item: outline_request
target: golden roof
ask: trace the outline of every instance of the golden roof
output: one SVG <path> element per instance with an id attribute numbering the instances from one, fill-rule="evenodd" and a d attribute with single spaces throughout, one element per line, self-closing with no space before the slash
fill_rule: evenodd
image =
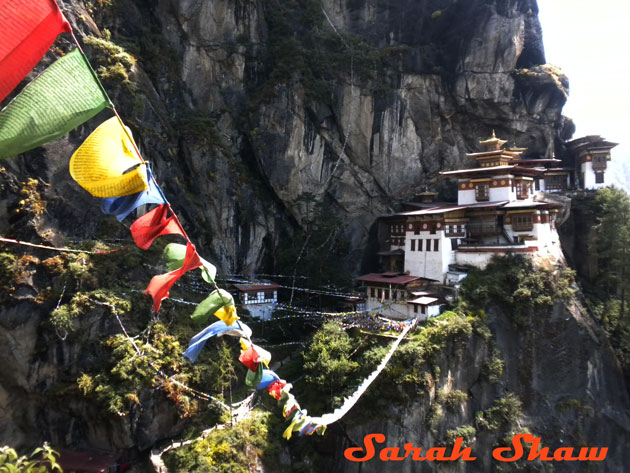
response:
<path id="1" fill-rule="evenodd" d="M 492 132 L 492 137 L 485 140 L 478 142 L 483 146 L 489 151 L 500 150 L 503 145 L 508 142 L 506 140 L 502 140 L 496 137 L 494 128 Z"/>

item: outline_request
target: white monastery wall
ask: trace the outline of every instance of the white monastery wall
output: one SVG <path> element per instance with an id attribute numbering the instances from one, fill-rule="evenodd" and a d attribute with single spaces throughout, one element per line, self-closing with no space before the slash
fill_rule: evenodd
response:
<path id="1" fill-rule="evenodd" d="M 448 265 L 453 262 L 453 253 L 450 239 L 445 237 L 445 232 L 439 229 L 434 235 L 427 231 L 422 231 L 415 235 L 413 231 L 406 233 L 406 241 L 404 269 L 414 275 L 428 278 L 443 282 L 444 276 L 448 269 Z M 436 240 L 438 247 L 436 252 L 435 248 Z M 429 247 L 427 250 L 427 243 Z"/>

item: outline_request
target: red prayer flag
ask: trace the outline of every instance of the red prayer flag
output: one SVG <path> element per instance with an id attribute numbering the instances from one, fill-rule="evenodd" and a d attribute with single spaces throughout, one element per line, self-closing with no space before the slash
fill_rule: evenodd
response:
<path id="1" fill-rule="evenodd" d="M 139 218 L 131 225 L 130 230 L 133 238 L 137 246 L 143 250 L 147 250 L 158 236 L 169 234 L 177 234 L 186 237 L 174 216 L 167 217 L 168 209 L 167 205 L 164 204 L 157 207 Z"/>
<path id="2" fill-rule="evenodd" d="M 252 371 L 255 372 L 257 371 L 258 367 L 262 361 L 262 357 L 258 354 L 252 344 L 239 356 L 239 360 Z"/>
<path id="3" fill-rule="evenodd" d="M 59 9 L 55 0 L 0 0 L 0 102 L 4 99 L 24 78 L 40 60 L 50 47 L 58 35 L 63 32 L 71 32 L 71 27 Z"/>
<path id="4" fill-rule="evenodd" d="M 267 387 L 268 393 L 272 396 L 277 400 L 281 400 L 282 393 L 282 389 L 286 386 L 287 382 L 284 380 L 275 380 Z"/>
<path id="5" fill-rule="evenodd" d="M 159 311 L 162 300 L 168 297 L 170 289 L 179 278 L 185 273 L 201 266 L 202 262 L 193 244 L 188 241 L 184 262 L 181 268 L 168 273 L 153 277 L 144 293 L 151 295 L 154 301 L 153 308 L 155 312 Z"/>

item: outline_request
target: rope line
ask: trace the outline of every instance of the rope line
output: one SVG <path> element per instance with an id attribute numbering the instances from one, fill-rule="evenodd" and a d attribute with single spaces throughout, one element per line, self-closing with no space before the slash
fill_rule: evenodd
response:
<path id="1" fill-rule="evenodd" d="M 73 249 L 62 247 L 56 247 L 38 244 L 31 243 L 3 237 L 0 237 L 0 242 L 14 244 L 31 247 L 48 250 L 54 251 L 74 253 L 79 253 L 97 255 L 109 254 L 127 249 L 127 246 L 110 250 L 98 251 L 93 251 Z"/>

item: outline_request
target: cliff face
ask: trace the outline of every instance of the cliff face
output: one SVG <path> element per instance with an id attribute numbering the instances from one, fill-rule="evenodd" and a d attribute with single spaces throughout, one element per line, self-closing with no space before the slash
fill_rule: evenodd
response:
<path id="1" fill-rule="evenodd" d="M 448 194 L 449 188 L 438 180 L 438 171 L 464 166 L 464 156 L 492 131 L 535 156 L 549 155 L 567 127 L 560 112 L 566 98 L 567 81 L 545 62 L 535 0 L 377 0 L 361 1 L 183 0 L 92 2 L 63 0 L 59 3 L 80 36 L 108 34 L 138 59 L 126 80 L 105 83 L 201 254 L 227 273 L 277 270 L 277 254 L 295 235 L 308 231 L 304 203 L 313 197 L 342 222 L 338 232 L 349 248 L 347 260 L 333 263 L 357 271 L 375 218 L 426 187 Z M 51 312 L 64 295 L 65 282 L 26 260 L 18 262 L 15 287 L 5 296 L 0 315 L 0 443 L 24 445 L 36 438 L 50 439 L 57 445 L 82 445 L 116 450 L 143 449 L 183 431 L 174 404 L 148 389 L 126 417 L 105 416 L 77 392 L 76 379 L 85 371 L 97 370 L 105 355 L 98 342 L 120 331 L 111 316 L 99 305 L 85 310 L 71 337 L 62 341 L 47 324 Z M 454 388 L 471 393 L 470 401 L 448 419 L 452 426 L 475 422 L 471 416 L 498 395 L 522 391 L 527 424 L 550 439 L 564 438 L 571 445 L 594 438 L 619 453 L 610 471 L 627 458 L 620 448 L 627 439 L 627 397 L 616 363 L 602 339 L 592 333 L 580 309 L 557 306 L 535 328 L 522 332 L 502 322 L 505 314 L 490 313 L 496 342 L 505 356 L 506 377 L 499 387 L 477 381 L 487 354 L 479 340 L 465 347 L 464 357 L 446 356 L 439 367 Z M 83 239 L 129 237 L 125 227 L 101 217 L 97 202 L 71 182 L 67 169 L 68 157 L 94 127 L 100 118 L 72 132 L 68 138 L 3 163 L 0 211 L 1 234 L 56 244 Z M 432 435 L 416 423 L 429 408 L 428 401 L 414 401 L 394 414 L 404 420 L 349 426 L 347 437 L 358 442 L 366 432 L 384 432 L 396 446 L 411 440 L 421 444 Z M 121 260 L 126 269 L 113 269 L 110 275 L 142 289 L 152 274 Z M 24 184 L 29 176 L 37 179 L 36 190 L 46 204 L 46 213 L 25 209 Z M 343 441 L 329 451 L 337 472 L 360 469 L 342 459 Z M 594 403 L 567 413 L 556 407 L 565 399 Z M 149 321 L 144 319 L 136 328 L 139 333 Z M 489 451 L 482 439 L 479 451 Z M 99 51 L 87 48 L 94 59 Z M 51 255 L 37 254 L 42 261 Z"/>
<path id="2" fill-rule="evenodd" d="M 581 306 L 573 302 L 567 305 L 558 303 L 546 310 L 538 310 L 526 325 L 514 324 L 509 314 L 495 306 L 488 311 L 488 324 L 493 336 L 489 345 L 477 334 L 465 343 L 450 343 L 437 362 L 439 380 L 422 393 L 410 398 L 404 407 L 398 404 L 378 414 L 368 402 L 361 404 L 338 426 L 332 427 L 331 436 L 320 446 L 334 471 L 353 472 L 435 472 L 436 464 L 408 459 L 398 462 L 382 462 L 378 460 L 380 449 L 387 447 L 399 447 L 404 454 L 404 444 L 410 442 L 425 449 L 453 444 L 446 440 L 449 430 L 464 438 L 477 460 L 473 462 L 439 463 L 445 471 L 472 472 L 526 471 L 555 472 L 596 471 L 608 472 L 623 471 L 630 459 L 625 447 L 630 439 L 629 397 L 622 374 L 604 334 L 599 332 Z M 557 462 L 525 461 L 503 464 L 492 458 L 492 449 L 501 446 L 511 446 L 512 435 L 527 432 L 542 438 L 542 445 L 553 451 L 562 447 L 605 446 L 610 448 L 605 462 Z M 386 434 L 386 443 L 376 445 L 376 459 L 363 463 L 354 463 L 344 459 L 343 452 L 347 447 L 362 446 L 364 436 L 371 433 Z M 488 368 L 496 349 L 504 362 L 504 371 L 494 383 L 489 381 Z M 497 400 L 508 398 L 515 393 L 522 402 L 521 411 L 508 403 L 501 404 L 500 411 L 491 412 Z M 450 406 L 446 393 L 460 391 L 468 395 L 465 399 Z M 436 421 L 431 421 L 435 408 L 440 402 L 443 415 Z M 523 443 L 526 459 L 531 445 Z M 379 416 L 378 420 L 366 421 L 371 416 Z M 510 410 L 515 416 L 510 423 Z M 467 425 L 470 430 L 458 430 Z"/>
<path id="3" fill-rule="evenodd" d="M 533 156 L 550 155 L 565 123 L 560 111 L 566 99 L 567 79 L 545 65 L 535 0 L 459 2 L 453 1 L 280 2 L 227 0 L 136 2 L 125 0 L 84 4 L 77 0 L 60 2 L 77 32 L 99 36 L 107 28 L 116 42 L 126 47 L 138 60 L 130 74 L 133 87 L 105 81 L 117 105 L 135 132 L 142 149 L 197 242 L 228 271 L 272 270 L 280 240 L 305 226 L 301 196 L 312 195 L 342 221 L 341 236 L 350 246 L 346 263 L 356 272 L 375 217 L 392 210 L 395 204 L 426 188 L 448 190 L 438 178 L 438 171 L 466 165 L 464 154 L 476 150 L 477 142 L 494 130 L 512 145 L 527 147 Z M 68 198 L 65 168 L 70 151 L 88 131 L 86 127 L 71 136 L 69 146 L 55 144 L 45 147 L 45 164 L 37 165 L 46 182 L 53 184 L 55 197 Z M 78 193 L 91 212 L 59 210 L 72 238 L 92 234 L 75 228 L 75 221 L 92 230 L 98 223 L 97 204 L 82 192 Z"/>

